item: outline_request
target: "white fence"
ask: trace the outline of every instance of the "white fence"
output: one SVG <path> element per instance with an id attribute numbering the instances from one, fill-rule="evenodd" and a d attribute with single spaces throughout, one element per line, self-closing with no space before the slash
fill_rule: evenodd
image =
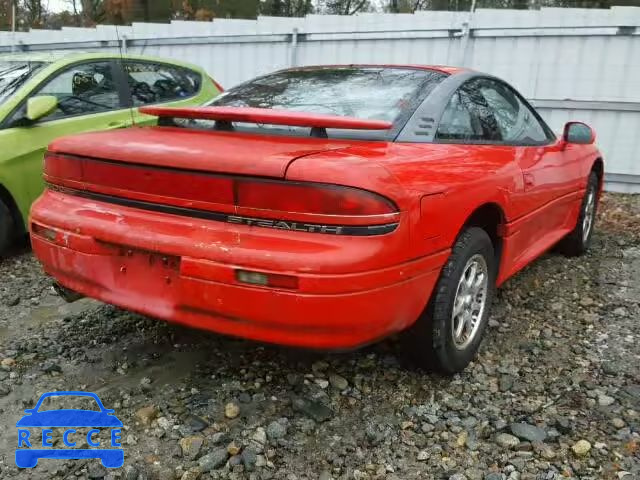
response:
<path id="1" fill-rule="evenodd" d="M 122 51 L 186 60 L 202 65 L 227 88 L 254 76 L 288 66 L 341 63 L 395 63 L 463 65 L 500 76 L 510 82 L 535 104 L 556 132 L 570 119 L 584 120 L 595 128 L 606 163 L 608 190 L 640 192 L 640 7 L 616 7 L 609 10 L 552 8 L 530 11 L 504 10 L 478 10 L 472 15 L 466 12 L 420 12 L 413 14 L 363 14 L 350 17 L 312 15 L 302 18 L 261 17 L 256 20 L 219 19 L 212 22 L 175 21 L 170 24 L 134 24 L 129 27 L 65 28 L 60 31 L 33 30 L 25 33 L 0 32 L 0 52 L 53 50 Z"/>

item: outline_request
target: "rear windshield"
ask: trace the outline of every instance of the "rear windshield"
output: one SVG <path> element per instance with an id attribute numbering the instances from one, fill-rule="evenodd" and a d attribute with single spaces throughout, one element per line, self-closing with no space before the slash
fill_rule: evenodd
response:
<path id="1" fill-rule="evenodd" d="M 446 75 L 436 71 L 410 68 L 324 67 L 309 69 L 287 70 L 260 77 L 230 89 L 217 97 L 209 104 L 216 106 L 249 107 L 279 109 L 389 121 L 395 125 L 391 132 L 328 129 L 328 137 L 356 137 L 387 138 L 404 125 L 417 106 Z M 309 128 L 242 124 L 233 124 L 237 130 L 261 130 L 268 129 L 270 134 L 280 131 L 287 134 L 309 135 Z M 213 122 L 197 121 L 191 123 L 204 128 L 211 126 Z"/>
<path id="2" fill-rule="evenodd" d="M 43 62 L 8 61 L 4 61 L 0 60 L 0 105 L 2 104 L 45 65 Z"/>

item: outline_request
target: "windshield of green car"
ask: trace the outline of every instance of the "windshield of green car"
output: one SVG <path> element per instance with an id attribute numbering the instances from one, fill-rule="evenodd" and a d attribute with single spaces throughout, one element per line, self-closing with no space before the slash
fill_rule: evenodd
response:
<path id="1" fill-rule="evenodd" d="M 0 60 L 0 106 L 6 101 L 23 85 L 41 69 L 45 66 L 45 62 L 13 61 L 4 61 Z"/>

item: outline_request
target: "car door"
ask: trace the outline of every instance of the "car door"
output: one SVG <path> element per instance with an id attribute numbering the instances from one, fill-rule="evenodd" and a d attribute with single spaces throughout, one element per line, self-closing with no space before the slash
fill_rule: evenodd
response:
<path id="1" fill-rule="evenodd" d="M 477 81 L 477 87 L 495 117 L 503 142 L 518 149 L 516 159 L 523 173 L 524 190 L 521 196 L 516 196 L 516 205 L 520 215 L 528 215 L 527 221 L 524 225 L 534 241 L 546 232 L 555 232 L 566 227 L 573 193 L 578 189 L 578 179 L 574 173 L 580 169 L 572 162 L 576 161 L 564 147 L 562 142 L 558 142 L 539 116 L 514 89 L 500 81 L 488 78 Z"/>
<path id="2" fill-rule="evenodd" d="M 157 123 L 157 117 L 142 114 L 138 111 L 138 107 L 161 104 L 170 106 L 197 105 L 202 104 L 196 100 L 202 89 L 204 80 L 201 73 L 181 66 L 156 61 L 124 59 L 121 63 L 125 79 L 129 92 L 129 100 L 136 125 L 151 125 Z"/>
<path id="3" fill-rule="evenodd" d="M 549 233 L 556 231 L 562 222 L 557 212 L 549 212 L 543 207 L 553 204 L 552 200 L 563 193 L 566 175 L 561 159 L 561 151 L 555 144 L 549 132 L 515 92 L 505 84 L 491 78 L 477 77 L 466 82 L 453 94 L 441 118 L 436 137 L 438 141 L 455 142 L 503 148 L 502 156 L 511 159 L 519 169 L 518 180 L 510 194 L 510 221 L 518 222 L 518 234 L 511 240 L 512 252 L 519 257 L 535 251 Z"/>
<path id="4" fill-rule="evenodd" d="M 125 106 L 126 98 L 121 85 L 117 80 L 115 65 L 111 60 L 106 59 L 79 63 L 64 68 L 52 75 L 33 90 L 21 105 L 11 115 L 6 124 L 7 128 L 0 130 L 0 144 L 13 153 L 13 163 L 23 180 L 23 188 L 27 190 L 32 203 L 43 191 L 42 170 L 43 155 L 48 144 L 57 137 L 89 131 L 102 130 L 131 126 L 131 112 Z M 27 99 L 39 95 L 51 95 L 57 97 L 58 103 L 56 110 L 32 124 L 24 121 Z"/>

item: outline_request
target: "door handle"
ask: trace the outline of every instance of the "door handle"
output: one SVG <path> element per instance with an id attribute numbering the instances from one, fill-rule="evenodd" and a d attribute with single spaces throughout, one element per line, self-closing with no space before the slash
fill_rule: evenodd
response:
<path id="1" fill-rule="evenodd" d="M 114 121 L 107 124 L 109 125 L 106 125 L 110 128 L 124 128 L 128 126 L 127 122 L 123 121 Z"/>

